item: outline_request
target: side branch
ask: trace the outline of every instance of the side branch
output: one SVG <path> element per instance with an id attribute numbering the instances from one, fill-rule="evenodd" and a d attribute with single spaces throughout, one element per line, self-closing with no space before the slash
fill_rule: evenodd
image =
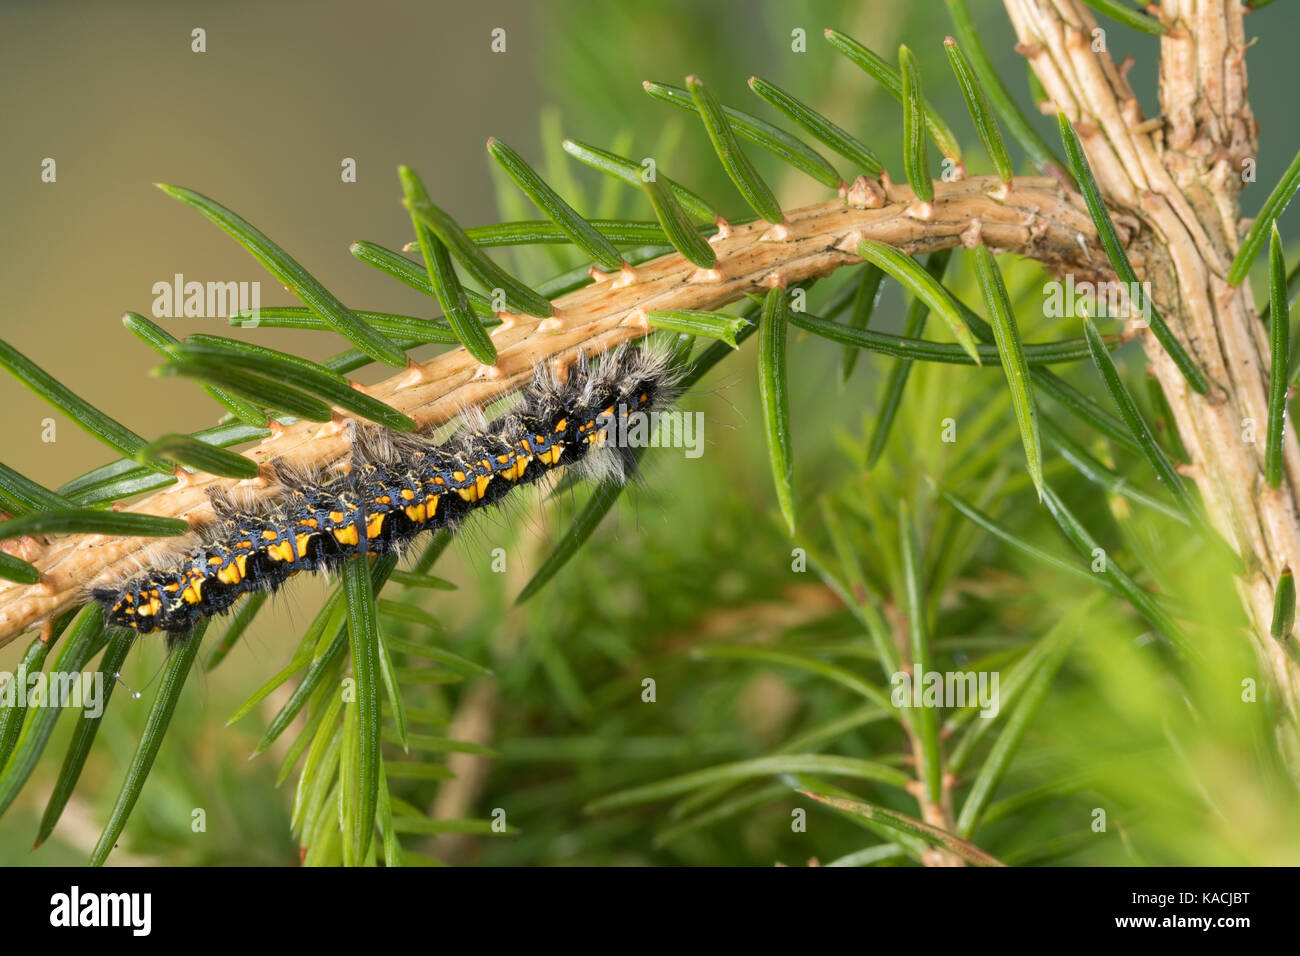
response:
<path id="1" fill-rule="evenodd" d="M 854 251 L 862 238 L 876 239 L 913 254 L 978 242 L 1040 260 L 1052 271 L 1103 278 L 1111 272 L 1081 199 L 1047 178 L 1017 179 L 1007 194 L 996 177 L 978 177 L 951 183 L 936 183 L 933 211 L 926 219 L 910 188 L 861 178 L 840 198 L 788 213 L 788 236 L 773 235 L 765 222 L 729 227 L 712 240 L 717 256 L 717 268 L 703 271 L 674 253 L 637 267 L 633 272 L 599 277 L 599 281 L 556 300 L 556 315 L 543 320 L 510 314 L 492 334 L 500 357 L 494 367 L 481 366 L 461 347 L 364 390 L 413 418 L 422 430 L 449 422 L 465 407 L 482 404 L 523 387 L 539 362 L 568 367 L 580 353 L 597 354 L 650 332 L 646 311 L 681 309 L 712 310 L 769 287 L 825 276 L 840 267 L 862 262 Z M 0 586 L 0 646 L 83 599 L 85 588 L 142 558 L 150 540 L 73 534 L 48 540 L 22 539 L 4 545 L 41 570 L 41 582 L 29 587 L 6 583 Z M 340 414 L 329 424 L 301 422 L 283 428 L 244 454 L 261 466 L 326 467 L 341 460 L 349 452 Z M 212 519 L 208 489 L 239 486 L 254 498 L 273 496 L 278 489 L 265 477 L 242 482 L 196 473 L 130 507 L 135 512 L 187 519 L 196 528 Z M 1136 232 L 1135 220 L 1121 216 L 1126 244 Z"/>

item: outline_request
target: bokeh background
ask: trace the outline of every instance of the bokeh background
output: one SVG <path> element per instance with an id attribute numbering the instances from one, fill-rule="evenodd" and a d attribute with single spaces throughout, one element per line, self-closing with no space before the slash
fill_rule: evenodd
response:
<path id="1" fill-rule="evenodd" d="M 122 311 L 150 312 L 153 283 L 172 279 L 261 281 L 264 305 L 293 300 L 214 225 L 151 186 L 155 181 L 187 185 L 219 200 L 264 230 L 353 307 L 428 315 L 431 302 L 353 259 L 347 245 L 360 238 L 399 248 L 411 231 L 394 170 L 402 162 L 417 168 L 441 205 L 465 225 L 534 215 L 491 169 L 483 144 L 495 134 L 529 158 L 583 211 L 617 201 L 621 215 L 648 219 L 650 211 L 557 152 L 564 135 L 659 161 L 662 169 L 739 218 L 744 211 L 692 117 L 648 99 L 639 83 L 700 73 L 724 101 L 784 125 L 744 84 L 756 73 L 816 105 L 901 169 L 898 105 L 821 39 L 823 27 L 836 26 L 891 59 L 903 40 L 918 54 L 929 97 L 964 138 L 973 172 L 989 171 L 941 49 L 949 24 L 942 0 L 722 0 L 423 2 L 5 3 L 0 9 L 0 92 L 6 131 L 0 154 L 0 336 L 97 405 L 146 437 L 213 425 L 221 410 L 190 384 L 148 375 L 160 360 L 120 326 Z M 812 713 L 833 714 L 837 705 L 778 672 L 688 662 L 683 652 L 701 638 L 839 625 L 828 592 L 781 578 L 789 549 L 773 516 L 749 349 L 711 376 L 697 400 L 710 413 L 709 449 L 698 465 L 664 460 L 545 597 L 519 611 L 509 604 L 567 520 L 557 507 L 534 501 L 519 520 L 490 520 L 452 549 L 438 571 L 461 586 L 434 606 L 458 651 L 492 664 L 498 676 L 448 702 L 448 717 L 479 714 L 502 758 L 474 764 L 463 791 L 421 794 L 478 814 L 509 801 L 522 838 L 439 844 L 443 857 L 501 863 L 791 863 L 851 850 L 854 828 L 831 819 L 801 843 L 790 843 L 787 806 L 762 808 L 719 830 L 652 848 L 653 814 L 591 819 L 580 812 L 583 798 L 712 761 L 763 751 Z M 291 787 L 275 788 L 275 759 L 245 760 L 277 700 L 226 729 L 225 717 L 283 663 L 321 591 L 313 582 L 297 582 L 218 670 L 197 675 L 115 862 L 295 864 L 297 856 L 287 825 Z M 28 853 L 66 727 L 16 806 L 0 822 L 0 864 L 80 863 L 96 838 L 147 709 L 143 701 L 117 697 L 79 791 L 49 845 Z M 832 382 L 838 352 L 825 343 L 794 341 L 791 357 L 800 469 L 810 489 L 831 484 L 874 399 L 883 367 L 866 362 L 847 391 Z M 1300 145 L 1294 114 L 1294 44 L 1300 11 L 1280 3 L 1249 19 L 1251 99 L 1262 130 L 1259 183 L 1244 200 L 1252 211 Z M 12 380 L 3 380 L 4 462 L 52 488 L 115 457 Z M 173 334 L 230 333 L 318 359 L 346 347 L 326 334 L 227 329 L 218 319 L 161 319 Z M 972 0 L 987 47 L 1023 105 L 1031 105 L 1024 67 L 999 3 Z M 1154 41 L 1110 23 L 1111 49 L 1138 57 L 1131 76 L 1149 116 L 1154 114 Z M 692 697 L 646 718 L 617 703 L 653 659 L 662 692 Z M 755 152 L 754 160 L 788 207 L 824 198 L 819 185 Z M 535 250 L 503 260 L 533 280 L 560 271 L 565 264 Z M 159 647 L 141 647 L 123 676 L 133 687 L 149 683 L 163 658 Z M 902 297 L 890 289 L 876 315 L 882 329 L 901 325 Z M 500 543 L 509 548 L 511 573 L 489 574 L 486 554 Z M 190 833 L 190 808 L 208 808 L 208 833 Z M 0 650 L 0 670 L 12 669 L 25 639 Z M 492 29 L 506 30 L 506 53 L 490 52 Z M 57 183 L 41 182 L 41 161 L 57 161 Z M 357 182 L 341 182 L 343 159 L 356 160 Z M 57 441 L 41 441 L 44 418 L 57 420 Z M 194 28 L 206 30 L 206 53 L 191 52 Z M 794 29 L 807 31 L 807 52 L 790 50 Z"/>

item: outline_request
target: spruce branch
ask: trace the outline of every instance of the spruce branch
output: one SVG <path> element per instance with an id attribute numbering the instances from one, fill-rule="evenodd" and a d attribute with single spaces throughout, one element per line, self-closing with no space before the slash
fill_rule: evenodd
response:
<path id="1" fill-rule="evenodd" d="M 1054 179 L 1019 178 L 1004 199 L 1001 179 L 990 176 L 934 184 L 935 198 L 928 219 L 917 219 L 919 202 L 908 187 L 861 177 L 837 199 L 787 212 L 784 239 L 771 236 L 772 225 L 761 221 L 732 226 L 710 243 L 718 261 L 712 270 L 701 270 L 679 254 L 666 255 L 616 274 L 593 273 L 599 280 L 554 300 L 554 316 L 543 318 L 505 312 L 490 335 L 499 357 L 493 366 L 480 365 L 464 348 L 451 351 L 361 390 L 426 429 L 447 423 L 465 407 L 484 404 L 523 386 L 539 363 L 571 364 L 580 353 L 597 354 L 650 332 L 649 311 L 686 310 L 710 311 L 776 285 L 823 277 L 841 267 L 860 264 L 858 243 L 872 239 L 912 255 L 979 242 L 1039 260 L 1051 270 L 1104 278 L 1112 275 L 1080 196 L 1066 192 Z M 30 537 L 7 541 L 6 550 L 40 570 L 39 585 L 0 584 L 0 645 L 83 599 L 84 588 L 132 562 L 146 544 L 138 538 L 74 535 L 46 540 Z M 208 489 L 239 486 L 255 499 L 275 493 L 265 471 L 272 459 L 291 467 L 323 467 L 339 461 L 349 452 L 341 414 L 337 409 L 329 422 L 274 423 L 271 436 L 244 454 L 265 470 L 258 479 L 235 481 L 196 472 L 131 506 L 129 511 L 203 524 L 212 518 Z M 1135 238 L 1132 218 L 1120 216 L 1118 226 L 1126 243 Z"/>
<path id="2" fill-rule="evenodd" d="M 1164 392 L 1191 463 L 1182 469 L 1197 485 L 1211 523 L 1246 564 L 1237 585 L 1252 619 L 1252 637 L 1257 653 L 1281 689 L 1293 717 L 1300 716 L 1300 670 L 1269 636 L 1276 590 L 1284 568 L 1300 566 L 1300 448 L 1293 433 L 1285 436 L 1280 487 L 1270 488 L 1265 480 L 1267 442 L 1243 440 L 1246 421 L 1264 426 L 1269 416 L 1268 375 L 1270 346 L 1248 285 L 1233 285 L 1231 270 L 1241 244 L 1239 200 L 1246 161 L 1257 158 L 1257 126 L 1248 101 L 1242 4 L 1236 0 L 1201 0 L 1194 4 L 1165 2 L 1160 20 L 1166 27 L 1159 66 L 1160 118 L 1147 119 L 1121 71 L 1106 51 L 1092 49 L 1097 25 L 1090 10 L 1078 0 L 1004 0 L 1023 54 L 1057 109 L 1073 124 L 1106 203 L 1141 219 L 1146 227 L 1137 245 L 1148 250 L 1150 261 L 1136 272 L 1149 283 L 1168 325 L 1212 387 L 1205 397 L 1193 392 L 1175 363 L 1152 335 L 1142 336 L 1147 357 Z"/>

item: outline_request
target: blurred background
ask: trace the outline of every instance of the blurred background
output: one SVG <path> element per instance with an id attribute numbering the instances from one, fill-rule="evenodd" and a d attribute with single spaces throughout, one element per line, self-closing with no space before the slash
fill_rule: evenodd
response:
<path id="1" fill-rule="evenodd" d="M 0 283 L 6 298 L 0 336 L 99 407 L 147 437 L 214 425 L 222 411 L 190 383 L 148 375 L 161 360 L 120 326 L 124 310 L 150 314 L 157 281 L 261 281 L 264 306 L 295 301 L 218 228 L 150 184 L 182 184 L 217 199 L 269 234 L 351 307 L 428 316 L 432 302 L 352 258 L 348 243 L 365 238 L 398 249 L 411 235 L 395 171 L 400 162 L 418 169 L 436 200 L 465 226 L 536 215 L 492 168 L 483 144 L 496 135 L 525 156 L 582 211 L 650 219 L 641 197 L 564 157 L 557 144 L 566 135 L 634 157 L 655 155 L 662 170 L 739 219 L 746 213 L 693 117 L 647 98 L 640 82 L 701 74 L 723 102 L 789 127 L 744 85 L 756 73 L 816 106 L 901 170 L 899 106 L 821 38 L 834 25 L 894 62 L 900 41 L 918 55 L 928 97 L 961 135 L 972 173 L 990 172 L 941 48 L 950 23 L 942 0 L 700 0 L 496 2 L 5 3 L 0 9 L 0 91 L 7 130 L 0 158 Z M 462 815 L 506 807 L 519 836 L 441 838 L 435 856 L 486 863 L 771 864 L 833 859 L 871 841 L 855 823 L 825 814 L 805 833 L 790 833 L 790 797 L 754 790 L 715 825 L 677 834 L 662 803 L 623 814 L 587 815 L 586 800 L 693 768 L 765 753 L 849 706 L 840 690 L 776 668 L 692 659 L 689 650 L 711 640 L 845 642 L 857 632 L 850 616 L 815 576 L 790 574 L 790 544 L 774 512 L 750 347 L 722 365 L 687 403 L 708 413 L 708 451 L 698 462 L 663 454 L 580 556 L 536 601 L 515 609 L 512 599 L 568 524 L 569 503 L 535 501 L 478 525 L 451 548 L 436 572 L 461 586 L 427 606 L 446 625 L 448 647 L 495 670 L 495 676 L 446 690 L 439 703 L 450 727 L 474 729 L 501 757 L 464 762 L 458 784 L 414 790 L 407 800 Z M 1297 836 L 1275 768 L 1261 772 L 1266 723 L 1233 717 L 1188 728 L 1146 662 L 1130 660 L 1138 627 L 1118 612 L 1098 615 L 1098 639 L 1048 707 L 1025 780 L 1049 763 L 1057 775 L 1113 757 L 1126 780 L 1136 759 L 1170 803 L 1138 814 L 1151 831 L 1141 849 L 1117 835 L 1060 851 L 1068 862 L 1296 863 Z M 284 695 L 278 693 L 229 729 L 225 718 L 284 662 L 323 593 L 320 582 L 295 582 L 216 671 L 197 673 L 114 862 L 296 864 L 288 817 L 293 785 L 275 786 L 280 753 L 245 759 Z M 790 346 L 798 479 L 806 499 L 869 481 L 858 459 L 887 364 L 865 359 L 847 387 L 838 386 L 839 348 L 795 337 Z M 40 769 L 0 824 L 0 865 L 81 863 L 97 837 L 148 708 L 145 699 L 116 698 L 80 787 L 49 844 L 28 852 L 69 724 L 63 721 Z M 1243 200 L 1252 213 L 1300 145 L 1293 114 L 1295 5 L 1279 3 L 1249 18 L 1251 100 L 1261 128 L 1258 183 Z M 1062 585 L 987 550 L 971 563 L 1004 565 L 942 606 L 962 609 L 951 633 L 1008 642 L 1044 633 L 1053 603 L 1076 600 Z M 10 379 L 3 379 L 5 463 L 51 488 L 116 457 Z M 882 495 L 959 464 L 963 451 L 926 452 L 919 417 L 902 428 L 872 479 Z M 325 333 L 228 329 L 221 319 L 158 318 L 172 334 L 226 333 L 319 359 L 347 347 Z M 986 47 L 1021 104 L 1033 114 L 1025 67 L 999 3 L 971 0 Z M 1085 825 L 1097 797 L 1085 795 L 994 837 L 1027 856 Z M 920 369 L 907 401 L 931 413 L 945 401 L 985 402 L 972 374 Z M 1108 23 L 1111 51 L 1138 58 L 1130 77 L 1148 115 L 1155 115 L 1153 39 Z M 827 198 L 824 187 L 752 149 L 751 157 L 788 208 Z M 534 282 L 577 263 L 567 253 L 529 249 L 501 261 Z M 1231 588 L 1204 566 L 1203 596 L 1229 635 L 1237 625 Z M 899 745 L 888 729 L 861 728 L 837 743 L 837 753 L 880 755 Z M 160 646 L 141 646 L 122 677 L 133 687 L 149 683 L 164 657 Z M 1198 804 L 1197 780 L 1237 775 L 1233 807 Z M 874 323 L 891 332 L 902 326 L 903 297 L 888 283 Z M 1020 488 L 1024 533 L 1054 542 L 1052 529 Z M 1027 263 L 1007 268 L 1017 294 L 1030 294 L 1044 276 Z M 0 670 L 13 670 L 26 638 L 0 649 Z M 1223 650 L 1237 670 L 1254 667 L 1239 641 Z M 506 546 L 510 573 L 490 574 L 489 552 Z M 656 677 L 660 703 L 639 702 L 641 677 Z M 190 832 L 190 811 L 208 809 L 207 833 Z M 505 52 L 490 50 L 495 28 L 505 30 Z M 41 181 L 44 160 L 55 160 L 56 182 Z M 806 31 L 806 52 L 791 50 L 794 30 Z M 346 159 L 355 160 L 356 182 L 341 181 Z M 1053 121 L 1038 116 L 1045 138 L 1056 144 Z M 203 29 L 206 52 L 192 51 L 194 29 Z M 1284 239 L 1296 239 L 1296 219 L 1282 221 Z M 41 440 L 49 416 L 58 439 Z"/>

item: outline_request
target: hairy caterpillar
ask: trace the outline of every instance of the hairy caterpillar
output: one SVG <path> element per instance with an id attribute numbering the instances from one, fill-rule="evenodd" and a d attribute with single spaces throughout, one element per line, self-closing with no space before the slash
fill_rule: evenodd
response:
<path id="1" fill-rule="evenodd" d="M 621 419 L 660 408 L 671 400 L 677 379 L 667 353 L 653 347 L 621 347 L 593 366 L 583 356 L 565 378 L 540 367 L 514 407 L 489 423 L 478 408 L 465 413 L 465 425 L 443 444 L 369 425 L 354 430 L 351 466 L 345 473 L 277 475 L 285 493 L 253 509 L 241 509 L 228 495 L 213 496 L 216 520 L 199 532 L 198 544 L 186 553 L 173 552 L 126 579 L 90 592 L 106 609 L 109 622 L 141 632 L 187 633 L 199 620 L 226 611 L 243 593 L 276 588 L 299 571 L 331 570 L 353 556 L 399 550 L 423 532 L 454 527 L 474 511 L 501 499 L 517 486 L 535 482 L 557 469 L 578 466 L 588 477 L 627 479 L 636 464 L 633 450 L 609 438 Z"/>

